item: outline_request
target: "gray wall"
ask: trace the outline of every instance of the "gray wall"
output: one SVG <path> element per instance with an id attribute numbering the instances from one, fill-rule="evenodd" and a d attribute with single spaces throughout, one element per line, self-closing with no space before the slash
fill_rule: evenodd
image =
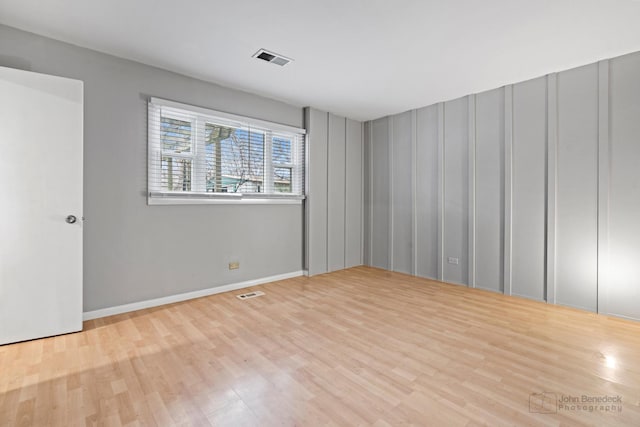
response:
<path id="1" fill-rule="evenodd" d="M 443 280 L 451 283 L 468 284 L 469 262 L 468 252 L 469 244 L 468 212 L 469 208 L 469 160 L 468 99 L 462 98 L 444 103 L 444 226 L 443 233 L 444 267 Z M 458 259 L 457 263 L 452 262 L 451 258 Z"/>
<path id="2" fill-rule="evenodd" d="M 305 267 L 311 275 L 326 273 L 363 264 L 363 221 L 363 123 L 311 108 L 305 108 L 305 124 L 308 134 L 307 199 L 305 203 L 306 225 L 306 254 Z"/>
<path id="3" fill-rule="evenodd" d="M 303 127 L 303 110 L 283 103 L 189 78 L 169 72 L 34 35 L 0 25 L 0 65 L 84 80 L 85 99 L 84 210 L 84 310 L 87 311 L 258 278 L 303 270 L 303 205 L 235 205 L 146 206 L 147 97 L 154 96 L 299 127 Z M 240 261 L 240 270 L 229 271 L 226 265 L 233 260 Z"/>
<path id="4" fill-rule="evenodd" d="M 365 262 L 370 265 L 436 279 L 640 320 L 640 219 L 640 53 L 628 55 L 365 123 Z M 460 264 L 450 263 L 448 258 L 458 258 Z"/>
<path id="5" fill-rule="evenodd" d="M 390 157 L 389 118 L 384 118 L 369 123 L 369 141 L 365 150 L 366 156 L 365 162 L 369 164 L 368 174 L 364 179 L 368 182 L 369 194 L 368 215 L 368 219 L 369 247 L 364 249 L 368 252 L 369 265 L 381 268 L 392 269 L 391 258 L 390 219 L 391 204 L 390 193 Z"/>
<path id="6" fill-rule="evenodd" d="M 640 63 L 640 54 L 634 54 L 611 60 L 609 70 L 601 70 L 601 73 L 609 72 L 609 141 L 600 157 L 609 154 L 608 163 L 601 161 L 601 173 L 609 173 L 609 186 L 601 185 L 600 201 L 609 201 L 608 207 L 602 206 L 600 212 L 600 229 L 608 232 L 608 254 L 602 254 L 610 263 L 605 269 L 606 286 L 602 304 L 607 312 L 627 317 L 640 318 L 640 222 Z M 602 215 L 603 209 L 608 209 L 607 215 Z M 608 217 L 608 222 L 604 221 L 603 216 Z"/>
<path id="7" fill-rule="evenodd" d="M 474 251 L 475 259 L 475 287 L 502 292 L 504 288 L 504 233 L 503 229 L 504 219 L 504 160 L 505 142 L 504 109 L 505 92 L 503 88 L 479 94 L 475 98 L 475 169 L 475 200 L 480 202 L 475 204 L 475 228 L 475 247 L 482 250 Z"/>
<path id="8" fill-rule="evenodd" d="M 511 288 L 512 294 L 542 300 L 545 296 L 544 282 L 545 278 L 545 241 L 546 237 L 545 226 L 546 204 L 546 132 L 546 97 L 547 83 L 545 77 L 513 85 L 512 145 L 511 206 Z"/>
<path id="9" fill-rule="evenodd" d="M 440 157 L 443 153 L 437 125 L 442 115 L 437 105 L 417 110 L 413 118 L 416 131 L 415 156 L 415 164 L 414 168 L 416 177 L 415 186 L 415 240 L 414 244 L 415 250 L 414 258 L 416 275 L 435 278 L 441 277 L 439 258 L 440 227 L 439 222 L 441 218 L 439 206 L 440 188 Z"/>
<path id="10" fill-rule="evenodd" d="M 392 122 L 392 136 L 391 140 L 393 144 L 390 161 L 392 170 L 391 177 L 392 188 L 391 192 L 392 216 L 392 228 L 393 232 L 392 243 L 392 267 L 395 271 L 410 273 L 413 269 L 413 227 L 412 223 L 413 201 L 412 163 L 412 119 L 410 111 L 393 117 Z"/>
<path id="11" fill-rule="evenodd" d="M 597 63 L 558 74 L 557 83 L 557 154 L 555 234 L 556 238 L 555 255 L 555 280 L 558 285 L 556 291 L 556 302 L 560 304 L 571 305 L 593 311 L 597 311 L 598 237 L 598 70 Z"/>

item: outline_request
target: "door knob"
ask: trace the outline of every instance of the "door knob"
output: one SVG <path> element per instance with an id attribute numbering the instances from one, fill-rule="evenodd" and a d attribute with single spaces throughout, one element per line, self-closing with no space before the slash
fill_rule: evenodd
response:
<path id="1" fill-rule="evenodd" d="M 77 220 L 76 216 L 72 215 L 68 215 L 66 218 L 66 222 L 69 224 L 73 224 L 77 222 Z"/>

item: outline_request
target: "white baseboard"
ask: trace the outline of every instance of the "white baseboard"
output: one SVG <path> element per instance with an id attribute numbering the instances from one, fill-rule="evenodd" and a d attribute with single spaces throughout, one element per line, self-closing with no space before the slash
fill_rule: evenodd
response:
<path id="1" fill-rule="evenodd" d="M 201 290 L 179 294 L 148 300 L 100 309 L 83 313 L 83 319 L 84 321 L 149 308 L 216 294 L 240 289 L 267 283 L 301 276 L 303 275 L 303 271 L 297 271 L 293 272 L 277 275 L 231 284 L 219 286 Z"/>

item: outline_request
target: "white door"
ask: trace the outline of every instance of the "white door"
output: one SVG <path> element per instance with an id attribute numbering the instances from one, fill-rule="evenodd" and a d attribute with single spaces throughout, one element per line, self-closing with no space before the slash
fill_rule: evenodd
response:
<path id="1" fill-rule="evenodd" d="M 4 344 L 82 330 L 82 241 L 83 83 L 79 81 L 7 68 L 0 67 L 0 344 Z"/>

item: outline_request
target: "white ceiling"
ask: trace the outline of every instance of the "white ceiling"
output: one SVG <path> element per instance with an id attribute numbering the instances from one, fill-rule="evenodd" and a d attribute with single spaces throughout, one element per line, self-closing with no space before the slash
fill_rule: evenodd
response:
<path id="1" fill-rule="evenodd" d="M 0 0 L 0 23 L 209 81 L 278 99 L 300 106 L 308 105 L 360 120 L 371 119 L 494 88 L 602 59 L 640 50 L 640 0 L 256 0 L 101 0 Z M 271 50 L 296 60 L 285 67 L 279 67 L 250 57 L 260 48 Z"/>

